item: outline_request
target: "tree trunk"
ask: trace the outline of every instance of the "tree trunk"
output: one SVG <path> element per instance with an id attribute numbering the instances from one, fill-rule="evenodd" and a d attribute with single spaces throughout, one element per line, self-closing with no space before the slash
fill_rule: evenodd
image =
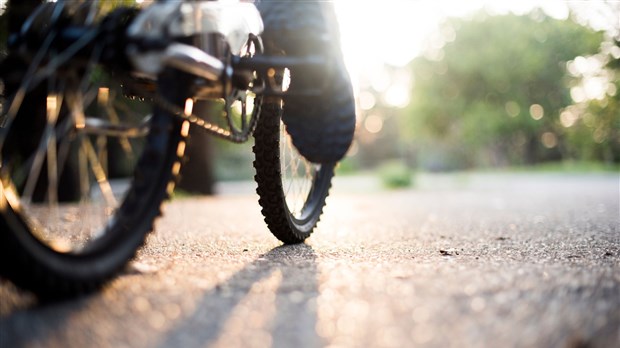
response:
<path id="1" fill-rule="evenodd" d="M 181 172 L 181 180 L 178 186 L 181 189 L 194 194 L 199 194 L 210 195 L 214 193 L 214 164 L 213 141 L 212 136 L 208 134 L 203 130 L 196 127 L 190 127 L 190 137 L 188 146 L 186 150 L 186 157 L 188 160 L 183 166 Z M 194 113 L 198 115 L 209 112 L 208 108 L 213 107 L 206 102 L 196 102 L 194 109 Z"/>

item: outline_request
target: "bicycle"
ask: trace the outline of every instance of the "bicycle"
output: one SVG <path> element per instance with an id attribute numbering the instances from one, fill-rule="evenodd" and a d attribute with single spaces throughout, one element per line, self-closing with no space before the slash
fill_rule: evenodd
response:
<path id="1" fill-rule="evenodd" d="M 213 135 L 239 144 L 254 138 L 257 191 L 264 218 L 272 234 L 284 243 L 300 243 L 310 236 L 320 217 L 330 188 L 336 162 L 343 157 L 352 140 L 355 127 L 355 113 L 352 88 L 338 46 L 338 32 L 333 11 L 320 2 L 281 2 L 157 1 L 145 8 L 119 7 L 108 9 L 98 2 L 61 1 L 39 5 L 8 42 L 8 54 L 0 64 L 0 77 L 4 84 L 0 136 L 0 275 L 43 298 L 66 297 L 99 289 L 121 271 L 141 247 L 161 211 L 161 204 L 173 191 L 183 161 L 189 127 L 197 127 Z"/>

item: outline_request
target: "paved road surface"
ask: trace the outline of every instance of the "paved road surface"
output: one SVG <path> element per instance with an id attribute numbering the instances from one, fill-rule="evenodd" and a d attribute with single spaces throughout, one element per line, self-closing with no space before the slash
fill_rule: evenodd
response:
<path id="1" fill-rule="evenodd" d="M 169 203 L 148 244 L 130 268 L 101 293 L 82 299 L 42 306 L 4 281 L 0 286 L 0 346 L 93 347 L 319 347 L 400 347 L 421 346 L 444 347 L 499 346 L 620 347 L 620 180 L 618 175 L 508 174 L 439 177 L 422 177 L 416 190 L 381 192 L 376 185 L 361 191 L 358 185 L 368 185 L 369 180 L 338 180 L 318 232 L 304 245 L 281 247 L 262 222 L 254 195 L 241 193 L 214 198 L 188 198 Z"/>

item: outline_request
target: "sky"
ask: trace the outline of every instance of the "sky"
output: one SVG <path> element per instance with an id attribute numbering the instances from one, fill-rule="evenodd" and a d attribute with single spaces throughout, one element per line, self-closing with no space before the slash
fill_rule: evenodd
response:
<path id="1" fill-rule="evenodd" d="M 352 68 L 360 68 L 383 63 L 399 66 L 405 65 L 421 51 L 427 43 L 432 42 L 439 26 L 445 17 L 458 17 L 469 16 L 484 8 L 489 13 L 503 13 L 512 12 L 518 14 L 524 14 L 536 7 L 541 7 L 547 13 L 556 18 L 568 18 L 568 7 L 566 1 L 556 0 L 521 0 L 517 1 L 485 0 L 384 0 L 380 1 L 336 0 L 334 2 L 340 24 L 344 52 Z"/>

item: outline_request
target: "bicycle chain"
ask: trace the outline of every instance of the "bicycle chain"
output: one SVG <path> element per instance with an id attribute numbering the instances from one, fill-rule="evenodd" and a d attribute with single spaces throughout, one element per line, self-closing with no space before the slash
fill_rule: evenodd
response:
<path id="1" fill-rule="evenodd" d="M 153 102 L 166 111 L 192 124 L 197 126 L 211 134 L 217 137 L 237 143 L 245 143 L 253 133 L 256 128 L 262 104 L 262 96 L 257 95 L 254 101 L 254 105 L 249 123 L 245 129 L 241 129 L 240 132 L 236 130 L 232 120 L 231 111 L 231 103 L 229 99 L 225 97 L 225 113 L 228 129 L 207 121 L 199 117 L 192 113 L 188 115 L 185 110 L 167 100 L 163 96 L 155 95 Z M 250 34 L 249 41 L 254 43 L 256 49 L 261 52 L 263 51 L 262 43 L 257 36 Z M 244 104 L 243 116 L 247 117 Z M 248 47 L 246 54 L 251 54 Z M 247 97 L 241 102 L 246 103 Z"/>
<path id="2" fill-rule="evenodd" d="M 187 115 L 183 109 L 160 96 L 155 96 L 153 99 L 154 103 L 166 111 L 175 116 L 179 117 L 193 125 L 197 126 L 211 134 L 217 137 L 237 143 L 245 143 L 253 133 L 257 124 L 262 101 L 262 97 L 258 97 L 255 99 L 254 106 L 248 127 L 240 133 L 235 132 L 205 120 L 192 113 Z M 230 109 L 227 101 L 226 106 L 226 116 L 230 125 Z"/>

